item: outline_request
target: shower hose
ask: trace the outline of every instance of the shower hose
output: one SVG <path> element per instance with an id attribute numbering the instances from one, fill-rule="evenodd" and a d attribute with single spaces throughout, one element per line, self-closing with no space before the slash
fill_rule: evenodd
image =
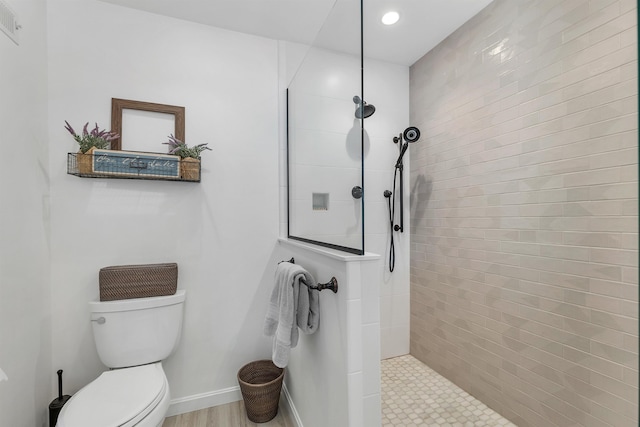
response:
<path id="1" fill-rule="evenodd" d="M 390 228 L 390 244 L 388 264 L 389 269 L 390 273 L 394 271 L 395 263 L 395 256 L 394 233 L 395 202 L 396 179 L 399 168 L 395 168 L 394 176 L 393 181 L 393 191 L 385 191 L 384 195 L 387 199 L 388 203 L 388 207 Z"/>

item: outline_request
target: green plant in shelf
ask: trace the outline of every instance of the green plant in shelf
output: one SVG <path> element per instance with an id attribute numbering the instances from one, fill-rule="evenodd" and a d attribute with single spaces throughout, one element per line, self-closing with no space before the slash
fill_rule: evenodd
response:
<path id="1" fill-rule="evenodd" d="M 111 131 L 101 130 L 96 123 L 94 128 L 90 131 L 88 129 L 88 122 L 84 125 L 82 133 L 80 135 L 76 133 L 69 123 L 65 119 L 65 129 L 72 135 L 79 145 L 80 152 L 85 153 L 93 147 L 100 149 L 109 149 L 112 141 L 121 137 L 116 133 Z"/>
<path id="2" fill-rule="evenodd" d="M 169 142 L 162 143 L 170 146 L 169 154 L 173 154 L 178 156 L 182 158 L 182 159 L 189 158 L 200 160 L 201 153 L 206 150 L 211 150 L 211 148 L 207 147 L 208 143 L 200 144 L 196 145 L 192 147 L 188 147 L 185 143 L 176 138 L 172 134 L 168 136 Z"/>

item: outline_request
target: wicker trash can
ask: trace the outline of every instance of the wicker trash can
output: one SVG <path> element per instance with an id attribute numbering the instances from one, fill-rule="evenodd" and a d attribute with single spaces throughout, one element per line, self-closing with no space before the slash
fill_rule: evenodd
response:
<path id="1" fill-rule="evenodd" d="M 264 423 L 273 419 L 277 414 L 279 401 L 285 369 L 277 367 L 271 360 L 259 360 L 247 364 L 239 370 L 237 376 L 244 402 L 247 415 L 250 421 L 257 423 Z"/>

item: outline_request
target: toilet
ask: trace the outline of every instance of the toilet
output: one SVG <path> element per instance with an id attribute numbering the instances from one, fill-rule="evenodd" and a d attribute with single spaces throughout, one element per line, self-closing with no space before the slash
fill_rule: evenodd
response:
<path id="1" fill-rule="evenodd" d="M 90 302 L 91 320 L 96 348 L 101 361 L 111 370 L 102 373 L 99 377 L 74 394 L 61 411 L 56 426 L 61 427 L 161 427 L 170 403 L 169 386 L 161 362 L 171 354 L 177 346 L 181 333 L 184 301 L 187 292 L 179 289 L 174 295 L 102 302 Z"/>

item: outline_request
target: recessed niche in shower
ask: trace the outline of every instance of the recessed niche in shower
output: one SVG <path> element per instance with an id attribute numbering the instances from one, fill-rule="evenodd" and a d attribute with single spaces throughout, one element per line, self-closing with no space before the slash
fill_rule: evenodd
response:
<path id="1" fill-rule="evenodd" d="M 329 208 L 329 193 L 312 193 L 312 209 L 315 211 L 327 211 Z"/>

